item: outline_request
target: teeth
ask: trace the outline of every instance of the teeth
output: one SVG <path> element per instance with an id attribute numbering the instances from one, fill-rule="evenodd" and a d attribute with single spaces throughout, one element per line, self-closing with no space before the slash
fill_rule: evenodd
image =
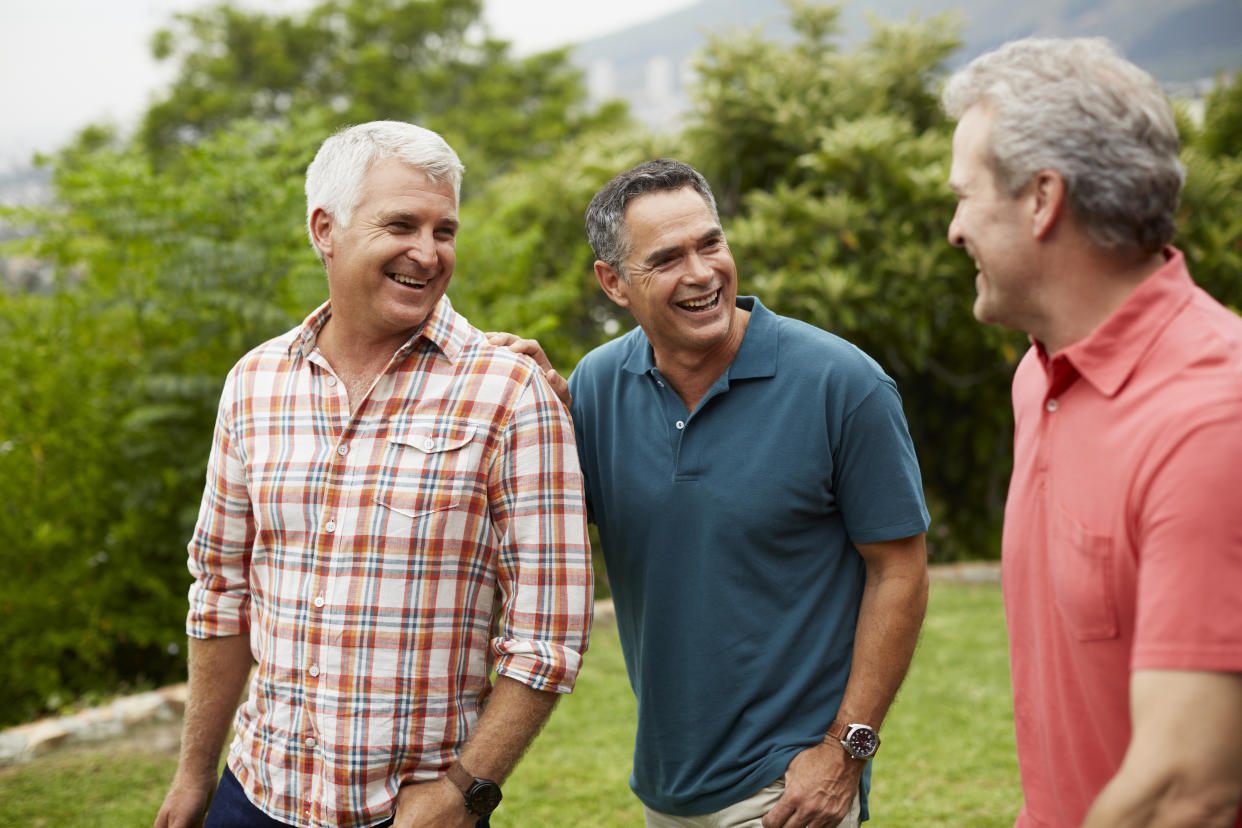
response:
<path id="1" fill-rule="evenodd" d="M 415 277 L 402 274 L 390 273 L 388 276 L 399 283 L 410 286 L 419 287 L 425 287 L 428 280 L 420 280 Z"/>
<path id="2" fill-rule="evenodd" d="M 708 307 L 715 303 L 718 297 L 718 292 L 704 298 L 696 300 L 689 300 L 678 303 L 681 306 L 690 309 L 699 309 Z"/>

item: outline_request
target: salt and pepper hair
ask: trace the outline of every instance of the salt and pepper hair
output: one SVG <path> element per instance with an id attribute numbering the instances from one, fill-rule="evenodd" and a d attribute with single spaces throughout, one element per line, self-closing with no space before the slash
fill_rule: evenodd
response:
<path id="1" fill-rule="evenodd" d="M 585 217 L 588 238 L 597 258 L 610 266 L 628 282 L 629 278 L 624 266 L 631 245 L 624 213 L 629 203 L 639 196 L 656 192 L 677 191 L 689 186 L 704 199 L 717 223 L 719 219 L 715 199 L 707 182 L 697 170 L 685 163 L 670 159 L 658 159 L 640 164 L 618 175 L 596 193 L 588 206 Z"/>
<path id="2" fill-rule="evenodd" d="M 1070 211 L 1095 243 L 1117 251 L 1153 253 L 1172 240 L 1179 194 L 1185 172 L 1178 160 L 1179 137 L 1167 99 L 1152 76 L 1119 56 L 1105 39 L 1029 39 L 1014 41 L 971 62 L 948 80 L 941 99 L 949 116 L 958 120 L 972 106 L 983 105 L 994 113 L 990 142 L 991 166 L 1000 188 L 1015 197 L 1040 170 L 1054 169 L 1065 182 Z"/>
<path id="3" fill-rule="evenodd" d="M 459 202 L 463 167 L 457 155 L 439 134 L 419 126 L 399 121 L 374 121 L 343 129 L 324 141 L 307 170 L 305 185 L 308 230 L 311 234 L 311 244 L 315 246 L 310 220 L 316 209 L 323 208 L 340 226 L 348 226 L 359 201 L 364 177 L 376 162 L 391 156 L 420 170 L 434 183 L 451 183 L 455 198 Z"/>

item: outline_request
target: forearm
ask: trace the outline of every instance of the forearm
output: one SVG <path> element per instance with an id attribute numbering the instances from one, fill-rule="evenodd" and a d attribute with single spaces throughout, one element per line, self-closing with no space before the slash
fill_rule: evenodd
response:
<path id="1" fill-rule="evenodd" d="M 253 661 L 247 635 L 205 639 L 189 639 L 189 682 L 178 774 L 215 775 L 226 736 L 245 687 Z"/>
<path id="2" fill-rule="evenodd" d="M 502 676 L 498 678 L 484 710 L 460 755 L 461 764 L 473 775 L 501 782 L 507 777 L 548 719 L 559 698 L 557 693 L 535 690 L 517 681 Z"/>
<path id="3" fill-rule="evenodd" d="M 909 668 L 925 613 L 928 595 L 928 580 L 924 543 L 921 535 L 891 544 L 860 545 L 867 563 L 867 574 L 855 636 L 851 671 L 837 718 L 847 722 L 863 723 L 879 728 Z M 889 547 L 885 554 L 875 554 L 877 547 Z"/>
<path id="4" fill-rule="evenodd" d="M 1138 671 L 1131 678 L 1132 738 L 1121 768 L 1096 799 L 1082 828 L 1209 828 L 1234 826 L 1242 796 L 1242 675 L 1186 671 Z"/>

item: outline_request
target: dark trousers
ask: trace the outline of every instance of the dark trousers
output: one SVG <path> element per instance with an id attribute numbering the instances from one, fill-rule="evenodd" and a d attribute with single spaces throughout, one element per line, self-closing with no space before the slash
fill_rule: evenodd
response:
<path id="1" fill-rule="evenodd" d="M 226 765 L 203 828 L 292 828 L 287 824 L 273 819 L 250 802 L 239 782 Z M 476 828 L 489 828 L 489 819 L 485 817 L 476 822 Z M 377 824 L 372 828 L 386 828 L 392 825 L 393 819 L 389 819 Z"/>

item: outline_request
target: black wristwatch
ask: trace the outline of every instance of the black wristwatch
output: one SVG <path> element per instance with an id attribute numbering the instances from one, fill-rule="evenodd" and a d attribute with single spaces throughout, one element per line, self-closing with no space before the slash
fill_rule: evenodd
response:
<path id="1" fill-rule="evenodd" d="M 492 780 L 471 776 L 456 759 L 448 769 L 447 775 L 450 780 L 462 792 L 467 810 L 476 816 L 487 817 L 495 810 L 502 798 L 500 786 Z"/>
<path id="2" fill-rule="evenodd" d="M 878 735 L 874 729 L 868 725 L 856 723 L 844 723 L 835 719 L 828 729 L 826 739 L 836 739 L 853 759 L 867 760 L 874 756 L 879 747 L 880 741 Z"/>

